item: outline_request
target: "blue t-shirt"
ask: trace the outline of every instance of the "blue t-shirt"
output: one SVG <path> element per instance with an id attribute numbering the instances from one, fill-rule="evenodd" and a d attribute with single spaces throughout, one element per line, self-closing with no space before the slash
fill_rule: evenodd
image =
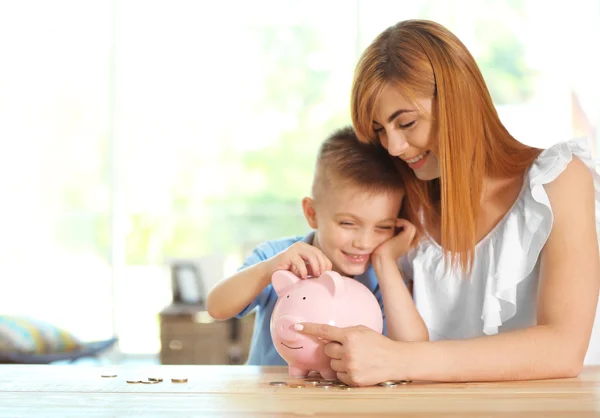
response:
<path id="1" fill-rule="evenodd" d="M 251 303 L 235 317 L 241 318 L 256 309 L 256 314 L 253 334 L 248 362 L 249 365 L 260 365 L 264 366 L 277 365 L 288 365 L 275 349 L 270 332 L 270 321 L 277 299 L 277 295 L 270 283 Z M 269 241 L 260 244 L 248 257 L 238 271 L 249 267 L 274 256 L 299 241 L 312 243 L 314 232 L 304 237 L 298 236 Z M 387 330 L 381 292 L 373 269 L 370 265 L 366 272 L 354 278 L 359 281 L 373 292 L 381 308 L 383 316 L 383 334 L 387 336 Z"/>

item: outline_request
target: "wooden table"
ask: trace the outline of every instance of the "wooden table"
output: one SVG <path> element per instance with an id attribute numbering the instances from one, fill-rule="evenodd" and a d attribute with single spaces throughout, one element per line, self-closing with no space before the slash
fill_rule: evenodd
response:
<path id="1" fill-rule="evenodd" d="M 105 368 L 81 366 L 0 365 L 0 416 L 23 417 L 39 416 L 50 417 L 95 417 L 116 416 L 139 417 L 160 416 L 164 418 L 189 416 L 232 417 L 287 417 L 304 415 L 335 417 L 366 416 L 472 417 L 476 416 L 497 417 L 509 416 L 548 417 L 600 416 L 600 366 L 587 367 L 578 378 L 570 379 L 522 382 L 441 384 L 416 382 L 391 388 L 381 387 L 356 388 L 352 390 L 315 388 L 308 384 L 305 388 L 271 387 L 268 382 L 282 380 L 292 384 L 301 380 L 288 378 L 285 367 L 221 366 L 172 366 Z M 164 382 L 156 384 L 127 384 L 126 379 L 146 379 L 150 377 L 162 377 Z M 188 377 L 188 383 L 171 383 L 171 377 Z M 117 378 L 103 378 L 100 374 L 117 372 Z"/>

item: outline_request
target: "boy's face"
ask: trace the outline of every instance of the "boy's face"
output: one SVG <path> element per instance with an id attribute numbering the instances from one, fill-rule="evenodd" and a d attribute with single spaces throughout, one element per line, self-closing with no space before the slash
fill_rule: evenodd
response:
<path id="1" fill-rule="evenodd" d="M 355 276 L 364 273 L 369 266 L 371 253 L 383 242 L 394 236 L 396 222 L 401 206 L 403 195 L 402 191 L 394 192 L 371 193 L 355 186 L 345 185 L 340 187 L 329 187 L 319 202 L 307 197 L 303 201 L 303 209 L 309 225 L 316 230 L 314 245 L 321 249 L 333 264 L 333 269 L 344 276 Z"/>

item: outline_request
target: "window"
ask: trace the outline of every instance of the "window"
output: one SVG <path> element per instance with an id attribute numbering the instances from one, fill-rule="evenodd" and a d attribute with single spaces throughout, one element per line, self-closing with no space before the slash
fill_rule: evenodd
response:
<path id="1" fill-rule="evenodd" d="M 2 290 L 0 296 L 1 312 L 33 315 L 74 329 L 84 339 L 108 338 L 112 332 L 111 268 L 106 253 L 111 240 L 108 231 L 110 207 L 108 144 L 109 126 L 109 80 L 108 65 L 111 36 L 111 13 L 107 3 L 102 1 L 78 2 L 77 1 L 39 2 L 34 6 L 21 2 L 3 3 L 0 7 L 0 52 L 2 59 L 0 70 L 0 136 L 3 146 L 0 156 L 0 187 L 3 193 L 0 215 L 0 265 L 2 269 Z"/>
<path id="2" fill-rule="evenodd" d="M 594 0 L 582 0 L 565 5 L 526 0 L 497 1 L 435 0 L 400 2 L 393 0 L 348 0 L 307 1 L 275 0 L 203 2 L 192 0 L 167 1 L 117 0 L 113 2 L 62 0 L 49 3 L 41 0 L 0 4 L 0 135 L 5 150 L 0 155 L 0 183 L 4 197 L 0 210 L 0 266 L 3 270 L 0 303 L 4 312 L 29 314 L 64 325 L 85 340 L 100 339 L 119 333 L 121 350 L 126 353 L 156 353 L 159 349 L 158 312 L 170 302 L 169 258 L 213 256 L 227 260 L 223 271 L 233 270 L 253 246 L 265 239 L 308 232 L 299 202 L 309 191 L 318 142 L 334 129 L 349 122 L 348 101 L 354 66 L 362 51 L 383 28 L 407 18 L 431 18 L 449 27 L 464 41 L 478 60 L 503 120 L 520 141 L 542 147 L 573 136 L 587 136 L 598 157 L 600 106 L 600 50 L 588 47 L 600 39 L 600 5 Z M 205 279 L 208 288 L 221 277 L 217 273 Z"/>

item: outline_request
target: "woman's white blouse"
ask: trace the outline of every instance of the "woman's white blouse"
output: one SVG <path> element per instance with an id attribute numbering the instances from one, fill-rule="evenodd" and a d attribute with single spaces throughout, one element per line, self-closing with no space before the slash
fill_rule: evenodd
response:
<path id="1" fill-rule="evenodd" d="M 450 269 L 446 271 L 441 247 L 434 241 L 427 237 L 413 250 L 401 259 L 401 266 L 406 280 L 413 280 L 413 292 L 415 303 L 429 330 L 431 340 L 471 338 L 535 325 L 540 253 L 550 233 L 553 223 L 553 213 L 544 185 L 550 183 L 561 174 L 573 157 L 578 157 L 594 172 L 596 228 L 600 238 L 600 177 L 596 172 L 586 140 L 580 139 L 557 144 L 543 151 L 528 170 L 519 196 L 508 212 L 486 237 L 476 245 L 472 278 L 465 278 L 462 272 Z"/>

